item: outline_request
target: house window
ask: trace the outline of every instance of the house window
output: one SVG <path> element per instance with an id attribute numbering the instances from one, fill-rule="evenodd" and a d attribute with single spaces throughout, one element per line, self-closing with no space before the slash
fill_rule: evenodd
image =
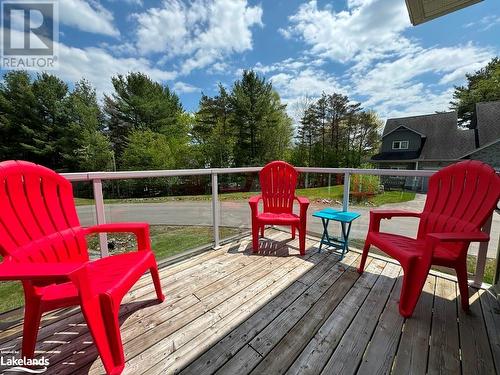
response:
<path id="1" fill-rule="evenodd" d="M 409 145 L 409 141 L 393 141 L 392 145 L 392 149 L 399 150 L 404 150 L 408 149 Z"/>

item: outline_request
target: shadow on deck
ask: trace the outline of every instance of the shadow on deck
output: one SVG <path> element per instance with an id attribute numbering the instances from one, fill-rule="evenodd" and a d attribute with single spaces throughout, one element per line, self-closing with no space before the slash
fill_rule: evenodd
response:
<path id="1" fill-rule="evenodd" d="M 164 268 L 160 272 L 167 301 L 157 305 L 149 275 L 141 279 L 133 290 L 126 296 L 121 309 L 122 335 L 127 362 L 124 374 L 164 374 L 168 373 L 199 374 L 280 374 L 344 374 L 407 373 L 494 374 L 500 372 L 500 305 L 488 291 L 470 289 L 471 312 L 466 314 L 459 307 L 458 287 L 453 280 L 435 275 L 429 276 L 413 318 L 405 320 L 399 314 L 397 305 L 401 283 L 401 267 L 385 259 L 370 258 L 365 272 L 361 277 L 355 269 L 359 261 L 359 253 L 352 251 L 340 262 L 335 254 L 317 252 L 318 238 L 308 238 L 306 257 L 298 256 L 297 240 L 290 241 L 288 233 L 268 229 L 260 254 L 251 254 L 249 237 Z M 79 308 L 71 308 L 44 315 L 37 345 L 37 356 L 45 356 L 51 362 L 46 374 L 102 374 L 103 369 Z M 4 352 L 20 350 L 22 328 L 20 319 L 0 316 L 3 323 L 0 335 L 0 349 Z"/>

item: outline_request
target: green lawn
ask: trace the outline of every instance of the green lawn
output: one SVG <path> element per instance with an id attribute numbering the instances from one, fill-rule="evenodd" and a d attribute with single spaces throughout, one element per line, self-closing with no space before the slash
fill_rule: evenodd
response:
<path id="1" fill-rule="evenodd" d="M 343 192 L 343 185 L 335 185 L 337 186 L 301 189 L 296 189 L 296 195 L 307 197 L 312 201 L 326 199 L 342 201 Z M 171 196 L 165 197 L 143 198 L 107 199 L 105 199 L 105 204 L 134 203 L 160 203 L 185 200 L 210 200 L 212 195 L 198 195 L 194 196 Z M 406 202 L 414 199 L 416 193 L 408 191 L 388 191 L 368 199 L 373 205 L 377 206 L 388 203 Z M 242 193 L 234 193 L 220 194 L 218 198 L 222 201 L 233 200 L 246 200 L 250 197 L 258 194 L 258 192 L 246 192 Z M 75 198 L 76 205 L 90 205 L 94 203 L 93 199 Z M 355 205 L 358 203 L 352 203 Z"/>
<path id="2" fill-rule="evenodd" d="M 213 239 L 212 227 L 162 226 L 151 226 L 151 239 L 153 249 L 158 260 L 160 260 L 187 250 L 206 245 L 211 243 Z M 24 301 L 23 290 L 20 282 L 0 282 L 0 313 L 10 310 L 23 305 Z M 121 244 L 125 245 L 129 249 L 135 248 L 135 239 L 133 235 L 110 235 L 109 240 L 114 239 Z M 239 228 L 220 227 L 220 236 L 222 239 L 240 233 Z M 98 244 L 96 237 L 89 238 L 89 248 L 91 252 L 96 253 Z"/>

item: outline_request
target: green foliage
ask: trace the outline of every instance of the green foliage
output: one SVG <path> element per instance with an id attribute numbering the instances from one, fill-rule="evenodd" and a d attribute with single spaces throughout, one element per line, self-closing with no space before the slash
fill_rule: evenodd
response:
<path id="1" fill-rule="evenodd" d="M 351 175 L 350 186 L 350 191 L 357 193 L 363 193 L 374 194 L 378 193 L 380 185 L 381 185 L 380 180 L 380 176 L 368 175 Z"/>
<path id="2" fill-rule="evenodd" d="M 457 111 L 459 124 L 472 128 L 476 127 L 475 120 L 475 107 L 476 103 L 500 100 L 500 59 L 496 56 L 483 68 L 472 74 L 466 74 L 467 82 L 465 86 L 456 86 L 451 104 L 451 108 Z"/>
<path id="3" fill-rule="evenodd" d="M 222 167 L 260 165 L 272 160 L 287 158 L 293 134 L 293 128 L 292 121 L 286 113 L 286 106 L 282 104 L 279 95 L 272 89 L 272 84 L 252 71 L 245 71 L 241 79 L 235 82 L 230 93 L 220 84 L 218 95 L 211 97 L 203 95 L 201 99 L 192 132 L 200 166 L 215 167 Z"/>
<path id="4" fill-rule="evenodd" d="M 297 143 L 291 157 L 293 163 L 303 166 L 338 167 L 359 167 L 363 160 L 378 150 L 380 139 L 379 131 L 382 123 L 375 113 L 361 110 L 359 103 L 352 103 L 347 96 L 334 93 L 329 95 L 323 94 L 316 102 L 308 103 L 302 110 L 300 123 L 297 134 Z"/>
<path id="5" fill-rule="evenodd" d="M 82 137 L 82 144 L 76 151 L 79 168 L 82 171 L 106 171 L 113 170 L 114 166 L 114 155 L 111 147 L 111 143 L 106 135 L 94 130 L 84 130 Z"/>
<path id="6" fill-rule="evenodd" d="M 130 73 L 126 76 L 119 75 L 111 79 L 115 92 L 109 96 L 105 94 L 104 105 L 104 111 L 106 115 L 110 136 L 120 165 L 121 157 L 126 147 L 129 134 L 134 130 L 148 130 L 174 138 L 180 138 L 185 136 L 185 129 L 182 125 L 180 119 L 183 110 L 177 95 L 171 91 L 168 87 L 154 81 L 146 75 L 141 73 Z"/>
<path id="7" fill-rule="evenodd" d="M 166 135 L 154 132 L 149 130 L 132 130 L 128 137 L 128 144 L 122 156 L 122 165 L 124 169 L 132 170 L 145 169 L 170 169 L 174 168 L 175 164 L 174 152 Z"/>

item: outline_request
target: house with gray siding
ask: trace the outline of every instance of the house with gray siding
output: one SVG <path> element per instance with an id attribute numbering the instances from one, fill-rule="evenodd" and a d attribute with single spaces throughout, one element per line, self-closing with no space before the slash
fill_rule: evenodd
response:
<path id="1" fill-rule="evenodd" d="M 424 169 L 435 170 L 463 159 L 472 159 L 481 160 L 500 170 L 500 101 L 477 103 L 474 125 L 474 129 L 464 129 L 458 126 L 456 111 L 400 118 L 392 118 L 387 120 L 382 136 L 381 151 L 369 160 L 380 168 L 399 169 Z M 406 187 L 415 186 L 417 179 L 411 178 L 404 181 Z M 425 181 L 419 181 L 420 188 L 425 188 Z"/>

